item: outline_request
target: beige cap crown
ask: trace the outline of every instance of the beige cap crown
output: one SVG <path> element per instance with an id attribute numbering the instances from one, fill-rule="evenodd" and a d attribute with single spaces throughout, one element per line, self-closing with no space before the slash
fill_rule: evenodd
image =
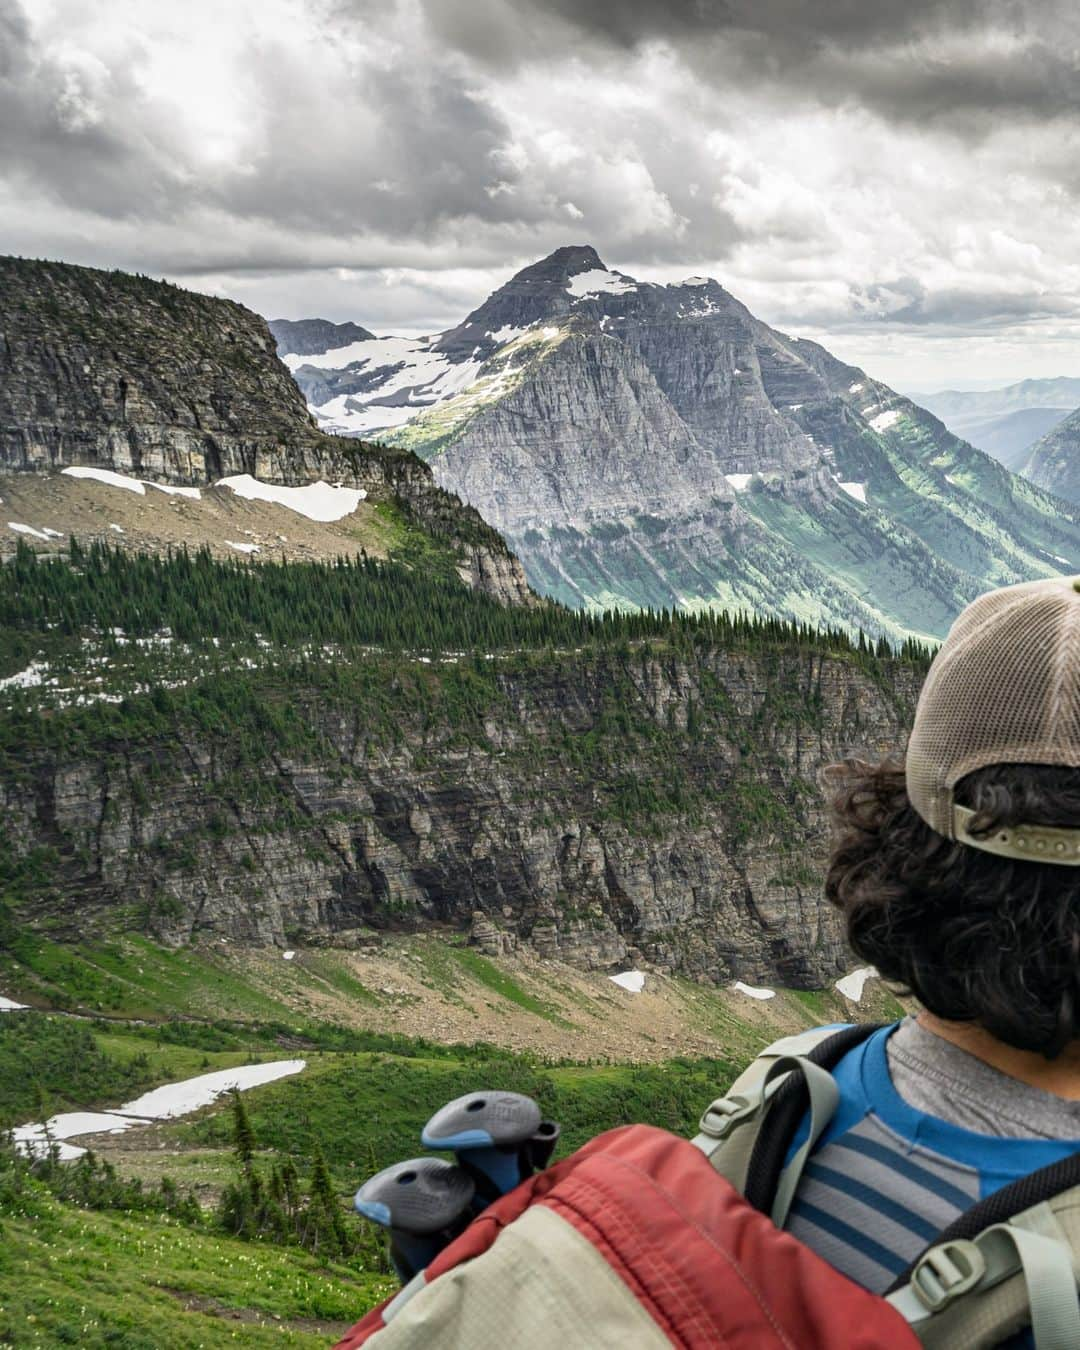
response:
<path id="1" fill-rule="evenodd" d="M 907 792 L 913 808 L 937 833 L 1011 857 L 1034 856 L 1023 850 L 1037 847 L 1045 861 L 1080 862 L 1080 832 L 1058 830 L 1050 836 L 1025 826 L 981 842 L 966 835 L 964 822 L 970 815 L 954 805 L 953 790 L 958 781 L 975 770 L 992 764 L 1025 763 L 1080 767 L 1080 580 L 1053 578 L 1002 588 L 979 597 L 960 614 L 934 659 L 921 694 L 906 757 Z"/>

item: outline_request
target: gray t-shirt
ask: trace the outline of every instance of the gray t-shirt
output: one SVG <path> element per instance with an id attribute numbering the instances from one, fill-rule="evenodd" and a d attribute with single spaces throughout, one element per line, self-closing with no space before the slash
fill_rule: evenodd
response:
<path id="1" fill-rule="evenodd" d="M 1080 1101 L 1070 1101 L 1010 1077 L 966 1051 L 930 1031 L 909 1016 L 887 1041 L 888 1070 L 898 1093 L 913 1108 L 971 1131 L 997 1137 L 1071 1140 L 1080 1138 Z"/>

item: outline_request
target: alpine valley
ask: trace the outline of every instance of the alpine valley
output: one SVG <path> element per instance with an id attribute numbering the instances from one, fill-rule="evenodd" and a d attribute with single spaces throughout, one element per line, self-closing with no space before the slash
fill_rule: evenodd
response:
<path id="1" fill-rule="evenodd" d="M 887 635 L 941 637 L 962 605 L 989 587 L 1080 568 L 1080 510 L 1021 478 L 948 431 L 938 418 L 813 342 L 785 336 L 759 320 L 714 280 L 694 276 L 675 286 L 641 282 L 606 267 L 592 247 L 565 247 L 517 274 L 455 328 L 427 338 L 371 337 L 364 329 L 321 321 L 271 322 L 279 349 L 323 429 L 411 449 L 432 464 L 437 481 L 475 507 L 511 543 L 535 589 L 575 607 L 736 609 Z"/>

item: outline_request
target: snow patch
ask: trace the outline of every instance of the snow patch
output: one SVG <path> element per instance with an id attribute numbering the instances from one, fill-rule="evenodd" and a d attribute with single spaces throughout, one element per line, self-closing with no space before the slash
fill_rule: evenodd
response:
<path id="1" fill-rule="evenodd" d="M 625 990 L 635 994 L 643 992 L 646 978 L 645 973 L 637 970 L 631 970 L 607 977 L 612 981 Z"/>
<path id="2" fill-rule="evenodd" d="M 27 1005 L 22 1004 L 0 995 L 0 1012 L 26 1009 Z"/>
<path id="3" fill-rule="evenodd" d="M 709 285 L 709 278 L 700 276 L 691 276 L 677 284 L 682 287 L 691 287 L 695 288 Z"/>
<path id="4" fill-rule="evenodd" d="M 223 1094 L 234 1089 L 243 1091 L 298 1073 L 306 1067 L 305 1060 L 284 1060 L 258 1065 L 248 1065 L 213 1072 L 157 1088 L 112 1111 L 106 1112 L 72 1112 L 55 1115 L 44 1124 L 32 1123 L 13 1130 L 14 1142 L 29 1154 L 41 1156 L 47 1152 L 50 1138 L 58 1147 L 60 1159 L 67 1161 L 82 1155 L 85 1149 L 62 1142 L 73 1137 L 101 1133 L 117 1134 L 154 1120 L 174 1119 L 211 1104 Z"/>
<path id="5" fill-rule="evenodd" d="M 798 411 L 805 405 L 801 403 L 796 404 L 788 405 L 788 409 L 791 411 Z"/>
<path id="6" fill-rule="evenodd" d="M 250 555 L 260 552 L 259 546 L 250 543 L 238 542 L 226 539 L 223 542 L 228 546 L 239 552 Z"/>
<path id="7" fill-rule="evenodd" d="M 867 499 L 866 492 L 866 484 L 855 482 L 844 482 L 838 481 L 838 486 L 851 497 L 864 505 Z"/>
<path id="8" fill-rule="evenodd" d="M 517 328 L 511 325 L 505 325 L 497 331 L 488 332 L 487 335 L 490 339 L 498 343 L 505 343 L 513 340 L 525 333 L 528 328 Z"/>
<path id="9" fill-rule="evenodd" d="M 432 406 L 456 395 L 474 384 L 484 363 L 475 359 L 452 361 L 443 351 L 435 350 L 441 335 L 416 338 L 390 337 L 365 340 L 315 356 L 286 355 L 283 359 L 294 375 L 302 366 L 337 371 L 363 378 L 364 392 L 344 393 L 313 409 L 323 427 L 354 434 L 401 427 Z"/>
<path id="10" fill-rule="evenodd" d="M 40 539 L 47 542 L 49 538 L 49 534 L 32 526 L 22 523 L 8 521 L 8 528 L 17 533 Z"/>
<path id="11" fill-rule="evenodd" d="M 876 416 L 870 420 L 871 428 L 880 433 L 889 429 L 902 419 L 903 413 L 895 409 L 890 409 Z"/>
<path id="12" fill-rule="evenodd" d="M 116 533 L 123 535 L 126 531 L 118 524 L 114 523 L 110 523 L 108 528 Z"/>
<path id="13" fill-rule="evenodd" d="M 861 382 L 856 382 L 849 386 L 848 392 L 852 394 L 860 392 L 864 388 L 864 384 Z"/>
<path id="14" fill-rule="evenodd" d="M 734 491 L 739 492 L 747 490 L 749 484 L 756 475 L 749 473 L 743 473 L 739 474 L 728 474 L 724 476 Z"/>
<path id="15" fill-rule="evenodd" d="M 857 1004 L 861 1002 L 866 982 L 870 979 L 878 977 L 878 972 L 874 966 L 859 968 L 838 980 L 833 987 L 846 998 Z"/>
<path id="16" fill-rule="evenodd" d="M 142 481 L 110 470 L 79 466 L 71 466 L 62 470 L 62 474 L 76 479 L 84 479 L 96 481 L 108 485 L 131 491 L 139 495 L 145 495 L 145 486 Z"/>
<path id="17" fill-rule="evenodd" d="M 286 961 L 290 961 L 294 959 L 296 953 L 292 950 L 287 950 L 282 953 L 282 958 Z"/>
<path id="18" fill-rule="evenodd" d="M 146 486 L 169 495 L 180 496 L 195 500 L 201 500 L 201 490 L 197 487 L 193 487 L 159 483 L 154 481 L 146 480 Z"/>
<path id="19" fill-rule="evenodd" d="M 39 687 L 45 683 L 45 678 L 48 673 L 48 667 L 46 663 L 34 661 L 24 670 L 16 674 L 0 680 L 0 688 L 28 688 Z"/>
<path id="20" fill-rule="evenodd" d="M 306 1066 L 306 1060 L 295 1059 L 269 1062 L 259 1065 L 245 1065 L 201 1075 L 178 1083 L 168 1084 L 148 1092 L 118 1109 L 121 1114 L 153 1119 L 170 1119 L 187 1114 L 210 1104 L 223 1094 L 235 1088 L 244 1091 L 301 1072 Z"/>
<path id="21" fill-rule="evenodd" d="M 1055 560 L 1067 566 L 1071 566 L 1070 560 L 1059 555 L 1051 555 Z"/>
<path id="22" fill-rule="evenodd" d="M 145 495 L 147 485 L 167 494 L 183 496 L 196 500 L 201 498 L 200 488 L 164 484 L 138 479 L 110 470 L 86 466 L 70 466 L 61 471 L 63 475 L 78 479 L 88 479 L 143 495 Z"/>
<path id="23" fill-rule="evenodd" d="M 565 289 L 576 298 L 580 298 L 591 295 L 606 294 L 617 295 L 638 290 L 636 283 L 616 273 L 601 269 L 592 269 L 581 272 L 572 278 Z"/>
<path id="24" fill-rule="evenodd" d="M 218 481 L 215 486 L 228 488 L 244 499 L 274 502 L 315 521 L 332 522 L 352 513 L 367 495 L 366 490 L 332 486 L 321 480 L 301 487 L 289 487 L 261 482 L 250 475 L 229 476 Z"/>
<path id="25" fill-rule="evenodd" d="M 733 987 L 736 991 L 756 1000 L 763 1001 L 771 999 L 776 996 L 776 991 L 772 989 L 751 986 L 740 981 L 736 981 Z"/>

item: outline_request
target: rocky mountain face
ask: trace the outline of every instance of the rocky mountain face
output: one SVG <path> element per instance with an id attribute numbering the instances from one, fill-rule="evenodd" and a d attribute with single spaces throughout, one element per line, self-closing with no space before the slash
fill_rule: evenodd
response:
<path id="1" fill-rule="evenodd" d="M 1080 408 L 1067 416 L 1033 446 L 1023 469 L 1023 474 L 1038 486 L 1074 503 L 1080 503 Z"/>
<path id="2" fill-rule="evenodd" d="M 259 708 L 281 699 L 271 683 L 204 695 L 230 714 L 195 729 L 178 708 L 168 718 L 129 720 L 121 737 L 105 718 L 74 710 L 51 714 L 48 748 L 12 730 L 0 748 L 0 804 L 8 827 L 3 856 L 7 890 L 28 923 L 44 923 L 59 940 L 118 925 L 143 929 L 170 943 L 203 940 L 290 945 L 363 943 L 375 929 L 472 929 L 485 951 L 526 944 L 541 954 L 605 970 L 631 961 L 725 983 L 736 977 L 820 988 L 850 961 L 820 887 L 829 829 L 817 775 L 822 765 L 852 751 L 879 756 L 902 742 L 922 677 L 918 665 L 789 645 L 676 652 L 643 648 L 508 658 L 469 672 L 451 662 L 387 664 L 353 672 L 354 686 L 343 687 L 341 667 L 306 668 L 288 683 L 289 743 L 252 731 Z"/>
<path id="3" fill-rule="evenodd" d="M 452 331 L 421 339 L 377 338 L 286 360 L 322 427 L 406 446 L 430 461 L 440 482 L 463 496 L 508 537 L 537 588 L 572 605 L 742 607 L 815 623 L 839 623 L 891 635 L 942 636 L 960 607 L 987 587 L 1080 567 L 1080 512 L 1027 484 L 949 432 L 937 418 L 818 346 L 771 330 L 713 280 L 694 276 L 678 285 L 653 285 L 608 269 L 591 247 L 567 247 L 517 274 Z"/>
<path id="4" fill-rule="evenodd" d="M 410 452 L 330 436 L 317 429 L 288 371 L 276 358 L 274 340 L 262 319 L 240 305 L 135 276 L 54 263 L 0 257 L 0 472 L 48 472 L 70 466 L 93 466 L 164 484 L 206 486 L 224 476 L 249 474 L 264 482 L 302 486 L 322 479 L 364 489 L 371 501 L 398 505 L 416 527 L 443 540 L 459 552 L 462 576 L 510 603 L 532 600 L 522 570 L 499 535 L 469 508 L 435 484 L 429 468 Z M 302 343 L 315 341 L 310 325 L 300 324 L 295 338 Z M 348 337 L 365 332 L 354 325 L 328 326 Z"/>
<path id="5" fill-rule="evenodd" d="M 269 321 L 268 326 L 275 340 L 278 354 L 282 356 L 288 354 L 311 355 L 346 346 L 353 342 L 373 340 L 375 335 L 353 322 L 337 323 L 321 319 L 295 321 L 279 319 Z"/>

